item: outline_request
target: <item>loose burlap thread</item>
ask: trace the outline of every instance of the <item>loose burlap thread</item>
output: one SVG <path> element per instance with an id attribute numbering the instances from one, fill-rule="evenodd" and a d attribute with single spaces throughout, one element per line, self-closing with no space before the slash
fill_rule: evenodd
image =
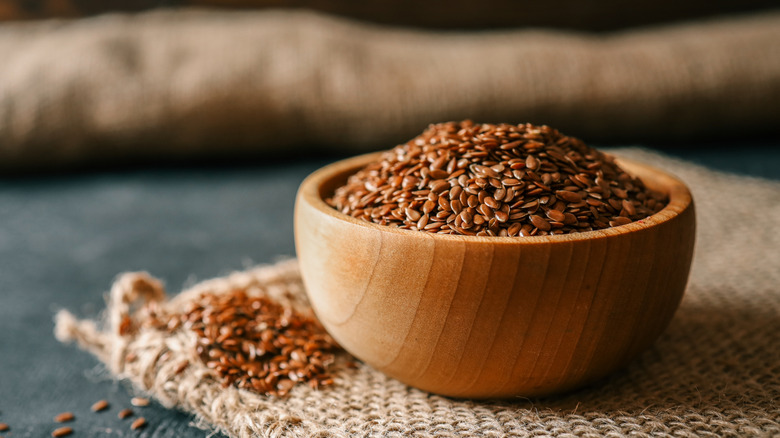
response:
<path id="1" fill-rule="evenodd" d="M 595 35 L 550 30 L 526 29 L 474 32 L 432 32 L 371 25 L 305 11 L 261 11 L 238 13 L 183 9 L 134 14 L 115 14 L 79 20 L 3 24 L 0 30 L 0 170 L 74 166 L 85 163 L 175 159 L 211 156 L 231 157 L 289 153 L 291 144 L 305 149 L 324 148 L 354 152 L 385 149 L 416 135 L 429 123 L 472 118 L 479 121 L 544 123 L 591 141 L 664 141 L 776 133 L 780 102 L 780 11 Z"/>
<path id="2" fill-rule="evenodd" d="M 132 336 L 116 335 L 116 320 L 126 314 L 143 317 L 133 310 L 139 300 L 170 308 L 180 308 L 182 304 L 205 291 L 220 293 L 238 287 L 286 301 L 305 311 L 307 304 L 296 262 L 291 260 L 203 282 L 166 301 L 160 283 L 144 273 L 123 274 L 112 288 L 106 320 L 115 322 L 104 328 L 94 321 L 80 321 L 64 310 L 57 315 L 56 334 L 61 341 L 75 341 L 99 357 L 116 377 L 130 380 L 137 389 L 151 395 L 165 405 L 195 414 L 202 427 L 221 431 L 232 437 L 332 436 L 497 437 L 575 436 L 580 437 L 649 437 L 653 436 L 716 437 L 780 436 L 780 251 L 780 183 L 722 173 L 639 150 L 623 150 L 619 154 L 670 170 L 689 184 L 696 200 L 699 220 L 696 252 L 690 282 L 681 306 L 667 330 L 653 346 L 625 369 L 596 384 L 568 394 L 549 398 L 488 401 L 457 400 L 430 394 L 406 386 L 361 364 L 358 368 L 336 367 L 334 387 L 318 390 L 298 385 L 287 398 L 268 397 L 230 387 L 223 389 L 216 377 L 198 360 L 193 347 L 195 338 L 182 330 L 172 337 L 153 330 L 143 330 Z M 176 366 L 186 358 L 192 364 L 177 376 Z M 128 352 L 138 356 L 134 362 L 126 362 Z"/>

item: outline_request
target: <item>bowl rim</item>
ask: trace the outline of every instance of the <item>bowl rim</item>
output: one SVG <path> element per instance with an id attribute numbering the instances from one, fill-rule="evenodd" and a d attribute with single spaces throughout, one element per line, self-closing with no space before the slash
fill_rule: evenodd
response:
<path id="1" fill-rule="evenodd" d="M 427 237 L 461 242 L 507 244 L 523 244 L 562 243 L 606 238 L 651 229 L 676 218 L 693 205 L 693 198 L 689 189 L 679 178 L 661 169 L 611 153 L 618 165 L 631 174 L 645 181 L 644 176 L 653 175 L 654 185 L 668 188 L 669 202 L 662 210 L 646 218 L 623 225 L 597 230 L 554 235 L 534 236 L 479 236 L 431 233 L 423 231 L 398 228 L 366 221 L 347 215 L 327 204 L 321 195 L 321 188 L 337 176 L 350 175 L 371 162 L 381 157 L 387 151 L 378 151 L 339 160 L 318 169 L 306 177 L 299 187 L 297 198 L 304 201 L 321 213 L 356 226 L 388 233 L 396 233 L 412 238 Z"/>

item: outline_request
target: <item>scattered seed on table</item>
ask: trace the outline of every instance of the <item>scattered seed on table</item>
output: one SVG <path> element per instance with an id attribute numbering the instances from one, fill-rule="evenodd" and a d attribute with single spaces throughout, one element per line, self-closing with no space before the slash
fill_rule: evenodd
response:
<path id="1" fill-rule="evenodd" d="M 132 430 L 136 430 L 140 428 L 145 427 L 146 423 L 146 421 L 144 417 L 139 417 L 131 424 L 131 428 Z"/>
<path id="2" fill-rule="evenodd" d="M 56 438 L 58 437 L 62 437 L 70 435 L 73 433 L 73 429 L 70 427 L 62 427 L 55 429 L 51 434 L 51 436 Z"/>
<path id="3" fill-rule="evenodd" d="M 105 400 L 100 400 L 92 405 L 91 408 L 92 411 L 95 412 L 103 411 L 109 407 L 109 403 Z"/>
<path id="4" fill-rule="evenodd" d="M 72 421 L 75 419 L 74 414 L 71 412 L 64 412 L 59 414 L 54 417 L 54 421 L 60 423 Z"/>
<path id="5" fill-rule="evenodd" d="M 124 409 L 119 412 L 118 414 L 118 418 L 120 419 L 124 419 L 133 415 L 134 412 L 131 409 L 127 408 L 129 409 Z"/>
<path id="6" fill-rule="evenodd" d="M 150 402 L 149 399 L 141 397 L 133 397 L 131 400 L 131 404 L 134 406 L 141 407 L 148 406 Z"/>

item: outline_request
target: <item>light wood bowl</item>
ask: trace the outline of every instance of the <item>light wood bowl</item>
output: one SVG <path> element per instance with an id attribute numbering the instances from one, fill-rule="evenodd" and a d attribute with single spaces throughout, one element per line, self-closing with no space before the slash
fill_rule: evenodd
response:
<path id="1" fill-rule="evenodd" d="M 546 395 L 569 390 L 608 375 L 625 364 L 651 345 L 667 326 L 679 304 L 687 282 L 694 245 L 695 219 L 693 200 L 687 187 L 678 179 L 658 169 L 627 160 L 617 160 L 624 169 L 643 180 L 648 187 L 670 194 L 670 205 L 648 219 L 611 229 L 555 236 L 515 237 L 454 236 L 399 229 L 361 221 L 336 211 L 323 201 L 355 171 L 379 157 L 378 153 L 344 160 L 317 170 L 302 183 L 297 196 L 295 215 L 296 246 L 304 283 L 314 311 L 328 332 L 350 353 L 384 373 L 417 388 L 447 396 L 481 398 Z"/>

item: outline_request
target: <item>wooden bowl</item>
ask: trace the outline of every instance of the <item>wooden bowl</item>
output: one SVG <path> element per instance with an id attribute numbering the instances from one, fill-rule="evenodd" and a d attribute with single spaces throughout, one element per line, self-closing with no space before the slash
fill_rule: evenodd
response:
<path id="1" fill-rule="evenodd" d="M 679 180 L 663 171 L 628 160 L 617 160 L 626 171 L 641 178 L 648 187 L 670 194 L 670 205 L 648 219 L 604 230 L 553 236 L 515 237 L 482 237 L 446 235 L 399 229 L 358 220 L 335 210 L 323 201 L 353 173 L 380 155 L 371 154 L 340 161 L 316 171 L 303 182 L 297 194 L 295 214 L 296 246 L 304 283 L 315 312 L 328 332 L 350 353 L 384 373 L 417 388 L 448 396 L 478 398 L 545 395 L 569 390 L 602 377 L 619 368 L 648 348 L 667 326 L 679 304 L 687 282 L 694 244 L 695 220 L 693 200 L 687 187 Z"/>

